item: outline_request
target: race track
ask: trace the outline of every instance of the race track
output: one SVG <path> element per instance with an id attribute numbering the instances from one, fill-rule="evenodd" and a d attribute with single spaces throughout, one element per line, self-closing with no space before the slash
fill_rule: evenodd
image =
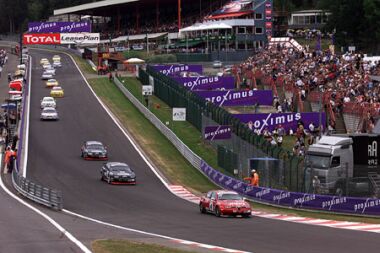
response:
<path id="1" fill-rule="evenodd" d="M 64 209 L 100 220 L 123 226 L 188 240 L 258 253 L 281 252 L 303 253 L 310 252 L 338 253 L 343 252 L 377 252 L 380 239 L 380 234 L 335 229 L 253 217 L 249 219 L 233 218 L 217 218 L 211 215 L 199 214 L 198 207 L 171 194 L 144 162 L 120 130 L 108 115 L 90 91 L 74 64 L 68 56 L 61 54 L 63 67 L 57 70 L 56 78 L 65 90 L 65 98 L 58 99 L 59 122 L 41 122 L 39 105 L 41 97 L 48 96 L 49 91 L 40 77 L 42 70 L 39 63 L 41 57 L 51 58 L 53 53 L 31 50 L 33 58 L 29 151 L 27 177 L 46 186 L 62 190 L 64 198 Z M 80 148 L 84 140 L 100 140 L 108 146 L 111 161 L 122 161 L 132 166 L 137 174 L 138 186 L 112 186 L 100 181 L 100 169 L 102 162 L 81 160 Z"/>

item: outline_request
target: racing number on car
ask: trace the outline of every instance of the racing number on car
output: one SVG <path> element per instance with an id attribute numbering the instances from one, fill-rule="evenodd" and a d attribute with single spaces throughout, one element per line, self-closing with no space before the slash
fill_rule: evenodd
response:
<path id="1" fill-rule="evenodd" d="M 214 205 L 212 199 L 209 204 L 209 210 L 212 211 L 214 210 Z"/>

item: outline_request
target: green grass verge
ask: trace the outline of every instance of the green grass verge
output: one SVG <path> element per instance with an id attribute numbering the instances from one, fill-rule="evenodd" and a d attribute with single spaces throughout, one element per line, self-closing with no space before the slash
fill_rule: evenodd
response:
<path id="1" fill-rule="evenodd" d="M 191 150 L 201 157 L 210 165 L 215 168 L 217 168 L 224 173 L 230 174 L 224 170 L 217 165 L 217 154 L 215 150 L 208 144 L 204 141 L 200 133 L 193 125 L 188 122 L 172 122 L 172 109 L 165 103 L 155 96 L 150 96 L 149 99 L 150 109 L 152 113 L 164 123 L 168 122 L 171 129 Z M 146 103 L 143 100 L 141 83 L 135 78 L 131 77 L 125 77 L 120 79 L 126 88 L 137 98 L 143 103 Z"/>
<path id="2" fill-rule="evenodd" d="M 74 59 L 82 71 L 87 74 L 96 74 L 96 72 L 87 62 L 87 61 L 80 57 L 76 55 L 72 55 Z"/>
<path id="3" fill-rule="evenodd" d="M 100 240 L 96 241 L 92 244 L 93 252 L 96 253 L 191 253 L 194 251 L 187 251 L 175 249 L 154 244 L 149 244 L 137 242 L 128 241 L 124 240 Z"/>
<path id="4" fill-rule="evenodd" d="M 102 100 L 119 119 L 145 151 L 149 157 L 173 184 L 185 185 L 197 192 L 205 192 L 216 187 L 205 177 L 197 170 L 193 169 L 192 165 L 187 161 L 160 131 L 153 126 L 133 105 L 115 85 L 111 84 L 107 78 L 101 78 L 89 79 L 90 84 L 97 94 Z"/>

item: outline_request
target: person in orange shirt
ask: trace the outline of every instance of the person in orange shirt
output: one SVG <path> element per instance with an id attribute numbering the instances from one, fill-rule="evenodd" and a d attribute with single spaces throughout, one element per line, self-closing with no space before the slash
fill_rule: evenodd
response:
<path id="1" fill-rule="evenodd" d="M 5 172 L 7 172 L 10 160 L 11 154 L 12 156 L 12 151 L 10 147 L 8 146 L 6 149 L 4 159 L 4 168 Z"/>
<path id="2" fill-rule="evenodd" d="M 251 170 L 251 177 L 245 177 L 244 180 L 250 181 L 250 185 L 252 185 L 258 187 L 259 185 L 259 176 L 255 169 Z"/>

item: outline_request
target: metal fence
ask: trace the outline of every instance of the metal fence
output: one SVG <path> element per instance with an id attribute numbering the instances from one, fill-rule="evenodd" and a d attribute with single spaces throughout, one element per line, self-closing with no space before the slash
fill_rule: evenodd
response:
<path id="1" fill-rule="evenodd" d="M 35 183 L 21 176 L 17 171 L 18 170 L 13 170 L 12 175 L 12 180 L 14 188 L 21 194 L 26 197 L 36 202 L 41 204 L 52 208 L 56 210 L 62 210 L 63 204 L 62 192 L 57 190 L 53 190 L 43 186 Z"/>
<path id="2" fill-rule="evenodd" d="M 303 182 L 303 170 L 299 169 L 301 166 L 302 159 L 287 153 L 282 149 L 276 148 L 270 145 L 265 141 L 260 144 L 258 143 L 255 145 L 241 138 L 233 133 L 230 139 L 207 141 L 211 146 L 218 150 L 218 166 L 235 175 L 236 178 L 242 179 L 250 174 L 251 169 L 256 169 L 260 176 L 260 185 L 264 187 L 268 187 L 287 190 L 302 191 L 304 187 Z M 219 124 L 203 114 L 202 121 L 203 129 L 208 126 L 214 126 Z M 264 152 L 265 150 L 269 152 Z"/>

